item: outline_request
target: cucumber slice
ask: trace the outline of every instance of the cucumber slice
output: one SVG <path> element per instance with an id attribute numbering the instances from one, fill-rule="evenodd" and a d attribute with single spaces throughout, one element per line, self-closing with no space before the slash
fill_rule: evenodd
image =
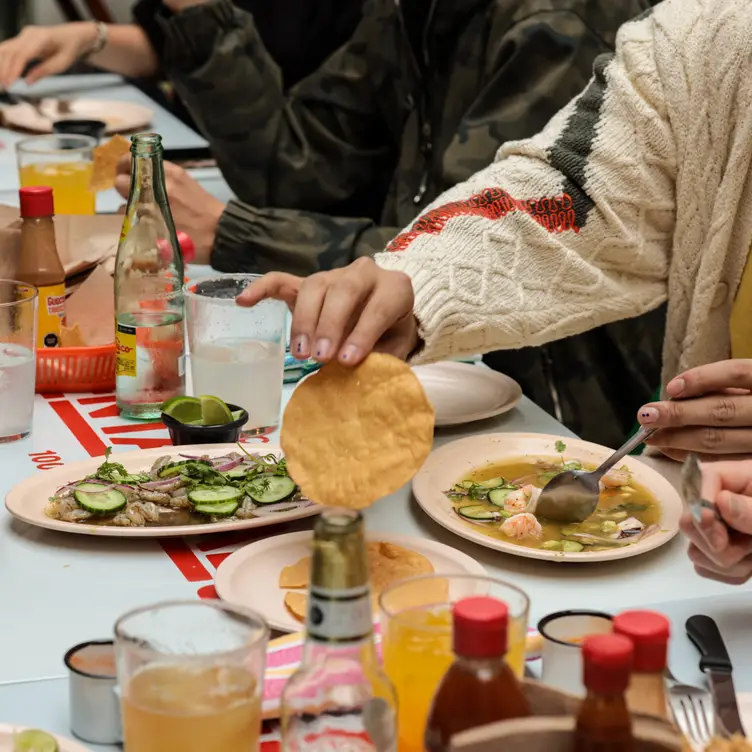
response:
<path id="1" fill-rule="evenodd" d="M 502 488 L 494 488 L 489 492 L 488 497 L 489 501 L 495 505 L 500 507 L 504 507 L 508 495 L 518 489 Z"/>
<path id="2" fill-rule="evenodd" d="M 237 480 L 245 478 L 248 473 L 249 473 L 250 469 L 247 465 L 238 465 L 230 470 L 220 473 L 228 480 Z"/>
<path id="3" fill-rule="evenodd" d="M 239 501 L 243 494 L 242 490 L 233 486 L 197 486 L 187 494 L 189 499 L 194 505 L 216 505 Z"/>
<path id="4" fill-rule="evenodd" d="M 459 486 L 462 488 L 466 489 L 470 489 L 474 484 L 475 486 L 475 482 L 470 480 L 464 480 L 457 484 Z"/>
<path id="5" fill-rule="evenodd" d="M 561 542 L 561 549 L 563 552 L 572 553 L 579 552 L 583 551 L 584 547 L 581 543 L 575 541 L 565 540 Z"/>
<path id="6" fill-rule="evenodd" d="M 233 515 L 240 505 L 239 501 L 232 500 L 219 503 L 209 503 L 197 504 L 194 506 L 194 510 L 200 513 L 222 517 L 228 517 Z"/>
<path id="7" fill-rule="evenodd" d="M 488 510 L 484 505 L 468 505 L 466 506 L 460 507 L 456 510 L 459 515 L 468 519 L 479 521 L 498 521 L 501 517 L 498 511 Z"/>
<path id="8" fill-rule="evenodd" d="M 169 478 L 180 474 L 183 467 L 190 464 L 195 464 L 212 465 L 208 460 L 183 460 L 166 465 L 159 470 L 158 476 L 161 478 Z"/>
<path id="9" fill-rule="evenodd" d="M 250 481 L 245 487 L 246 494 L 255 502 L 259 504 L 270 504 L 285 500 L 296 491 L 296 486 L 293 480 L 288 476 L 281 476 L 265 473 Z"/>
<path id="10" fill-rule="evenodd" d="M 125 495 L 120 491 L 116 489 L 102 490 L 104 487 L 100 485 L 91 483 L 80 483 L 74 491 L 74 497 L 77 503 L 84 509 L 93 514 L 104 515 L 113 513 L 125 507 L 127 500 Z"/>
<path id="11" fill-rule="evenodd" d="M 493 489 L 501 487 L 505 483 L 505 479 L 502 477 L 495 477 L 478 483 L 478 485 L 485 487 L 483 488 Z"/>

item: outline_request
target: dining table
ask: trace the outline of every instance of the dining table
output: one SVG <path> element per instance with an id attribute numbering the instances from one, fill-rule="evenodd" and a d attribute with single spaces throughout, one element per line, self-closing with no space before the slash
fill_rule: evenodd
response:
<path id="1" fill-rule="evenodd" d="M 170 599 L 215 599 L 214 575 L 224 558 L 251 541 L 287 532 L 312 529 L 312 518 L 252 530 L 177 538 L 125 538 L 70 534 L 30 526 L 15 519 L 2 507 L 0 521 L 0 723 L 30 726 L 69 736 L 67 676 L 62 657 L 69 647 L 86 640 L 111 638 L 116 617 L 135 607 Z M 666 545 L 633 558 L 591 563 L 540 561 L 503 553 L 459 537 L 435 523 L 418 507 L 409 484 L 364 511 L 368 530 L 415 536 L 446 544 L 469 555 L 491 574 L 518 585 L 531 597 L 531 625 L 550 612 L 582 608 L 612 612 L 645 607 L 662 611 L 674 625 L 669 657 L 671 670 L 684 682 L 699 685 L 703 682 L 696 651 L 685 636 L 684 621 L 693 614 L 706 614 L 717 620 L 733 661 L 736 689 L 741 693 L 752 692 L 752 653 L 749 649 L 749 617 L 752 612 L 752 590 L 749 586 L 733 587 L 698 577 L 686 553 L 687 543 L 680 534 Z M 102 455 L 109 446 L 115 452 L 170 446 L 167 430 L 159 421 L 137 422 L 120 418 L 113 393 L 42 393 L 35 396 L 33 427 L 30 437 L 0 446 L 0 493 L 3 497 L 17 483 L 36 473 L 43 473 L 72 462 Z M 493 418 L 435 429 L 435 448 L 465 437 L 500 432 L 543 433 L 572 438 L 570 430 L 524 396 L 514 409 Z M 203 139 L 151 101 L 155 113 L 153 126 L 171 146 L 186 147 L 204 144 Z M 0 128 L 0 202 L 9 201 L 14 190 L 12 144 L 19 134 Z M 108 76 L 79 76 L 81 92 L 96 91 L 96 96 L 143 101 L 146 96 L 125 82 L 100 89 Z M 677 485 L 679 477 L 678 466 L 668 459 L 645 456 L 644 461 Z M 213 173 L 203 176 L 210 191 L 221 197 L 229 194 L 219 175 Z M 279 433 L 249 438 L 248 445 L 277 446 Z M 211 273 L 207 267 L 188 267 L 189 278 Z M 264 738 L 263 752 L 276 748 L 274 732 Z M 284 406 L 296 385 L 283 386 Z M 90 750 L 114 750 L 118 747 L 88 744 Z M 45 84 L 53 91 L 61 79 L 53 79 Z"/>

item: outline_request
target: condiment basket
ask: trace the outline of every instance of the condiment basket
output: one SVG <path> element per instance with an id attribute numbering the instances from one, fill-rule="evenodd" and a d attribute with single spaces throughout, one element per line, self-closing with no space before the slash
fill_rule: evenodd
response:
<path id="1" fill-rule="evenodd" d="M 43 393 L 112 391 L 115 387 L 115 367 L 116 353 L 114 343 L 99 346 L 47 348 L 38 348 L 36 354 L 36 392 Z"/>
<path id="2" fill-rule="evenodd" d="M 452 752 L 551 752 L 571 752 L 575 719 L 581 700 L 535 681 L 524 681 L 523 688 L 533 713 L 532 717 L 493 724 L 454 736 L 451 748 Z M 635 752 L 683 752 L 682 738 L 672 725 L 663 719 L 636 714 L 633 718 L 633 731 L 635 738 Z"/>

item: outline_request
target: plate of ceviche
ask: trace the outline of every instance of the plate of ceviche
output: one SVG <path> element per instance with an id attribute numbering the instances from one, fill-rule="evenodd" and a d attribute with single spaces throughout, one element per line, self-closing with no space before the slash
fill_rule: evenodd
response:
<path id="1" fill-rule="evenodd" d="M 320 506 L 305 498 L 287 472 L 286 464 L 280 447 L 269 445 L 253 449 L 234 444 L 209 444 L 196 446 L 158 448 L 105 456 L 70 464 L 34 475 L 13 487 L 6 496 L 5 506 L 13 516 L 32 525 L 70 533 L 122 537 L 174 537 L 254 528 L 307 517 L 318 513 Z"/>
<path id="2" fill-rule="evenodd" d="M 536 517 L 536 504 L 542 489 L 550 479 L 562 471 L 576 469 L 593 470 L 612 453 L 611 449 L 584 441 L 543 434 L 523 434 L 507 433 L 471 437 L 446 444 L 433 452 L 413 480 L 413 492 L 419 504 L 430 517 L 454 533 L 487 547 L 524 557 L 557 561 L 592 562 L 632 557 L 662 546 L 676 536 L 683 507 L 680 496 L 666 478 L 634 457 L 627 457 L 602 479 L 599 503 L 593 515 L 580 523 L 559 523 Z"/>

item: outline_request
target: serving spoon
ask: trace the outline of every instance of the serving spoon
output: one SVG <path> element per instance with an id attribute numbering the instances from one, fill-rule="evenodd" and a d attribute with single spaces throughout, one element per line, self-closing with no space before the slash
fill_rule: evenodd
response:
<path id="1" fill-rule="evenodd" d="M 594 471 L 574 470 L 567 470 L 553 477 L 542 490 L 535 509 L 536 516 L 559 522 L 582 522 L 594 512 L 598 504 L 600 491 L 599 481 L 618 462 L 650 437 L 658 429 L 654 428 L 641 428 L 638 432 L 617 450 Z"/>

